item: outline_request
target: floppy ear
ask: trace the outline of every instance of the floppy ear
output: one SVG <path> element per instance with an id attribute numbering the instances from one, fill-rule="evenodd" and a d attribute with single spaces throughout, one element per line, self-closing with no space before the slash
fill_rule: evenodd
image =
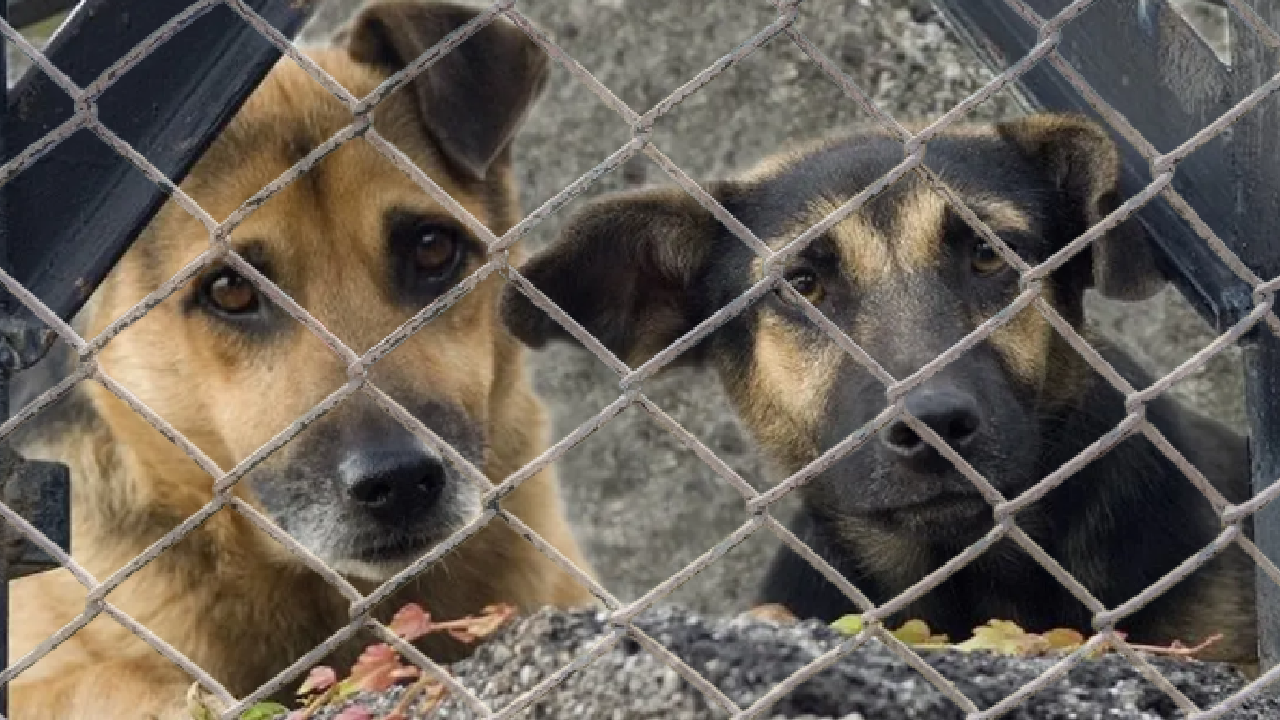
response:
<path id="1" fill-rule="evenodd" d="M 423 123 L 450 161 L 476 179 L 483 179 L 494 160 L 507 147 L 545 85 L 548 75 L 548 57 L 519 29 L 499 17 L 416 76 L 410 84 Z M 344 33 L 349 54 L 354 60 L 396 73 L 478 14 L 478 10 L 444 3 L 420 4 L 407 1 L 373 5 L 362 11 Z"/>
<path id="2" fill-rule="evenodd" d="M 577 213 L 557 242 L 532 258 L 518 271 L 623 361 L 634 367 L 669 345 L 702 320 L 697 283 L 708 263 L 720 226 L 713 216 L 680 190 L 637 190 L 604 196 Z M 535 349 L 552 340 L 571 338 L 565 330 L 512 286 L 506 288 L 502 303 L 503 322 L 517 338 Z"/>
<path id="3" fill-rule="evenodd" d="M 1085 117 L 1072 114 L 1043 113 L 996 125 L 998 134 L 1015 145 L 1051 178 L 1070 205 L 1069 211 L 1082 221 L 1082 231 L 1097 224 L 1121 204 L 1117 186 L 1120 155 L 1107 132 Z M 1134 214 L 1092 244 L 1090 248 L 1094 287 L 1107 297 L 1130 301 L 1146 299 L 1161 289 L 1167 280 L 1160 270 L 1154 248 L 1145 228 Z"/>

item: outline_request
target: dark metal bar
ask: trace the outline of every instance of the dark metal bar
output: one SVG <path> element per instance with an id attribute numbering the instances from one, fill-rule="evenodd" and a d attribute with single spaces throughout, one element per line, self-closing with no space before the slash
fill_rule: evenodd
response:
<path id="1" fill-rule="evenodd" d="M 1213 53 L 1165 0 L 1142 2 L 1097 2 L 1065 27 L 1059 52 L 1109 105 L 1121 113 L 1159 151 L 1168 152 L 1227 111 L 1234 100 L 1230 75 Z M 1156 199 L 1138 214 L 1152 233 L 1164 264 L 1181 291 L 1211 325 L 1221 332 L 1249 311 L 1249 291 L 1163 199 Z M 1037 41 L 1036 31 L 1003 0 L 935 0 L 959 33 L 995 71 L 1002 70 L 1027 54 Z M 1237 207 L 1231 183 L 1224 181 L 1235 174 L 1223 139 L 1219 137 L 1180 163 L 1173 185 L 1214 231 L 1227 238 L 1233 230 Z M 1080 93 L 1046 59 L 1024 75 L 1018 86 L 1032 109 L 1073 110 L 1103 120 Z M 1122 153 L 1121 189 L 1127 198 L 1151 182 L 1149 163 L 1117 133 Z M 1065 0 L 1031 0 L 1027 4 L 1048 19 L 1070 4 Z"/>
<path id="2" fill-rule="evenodd" d="M 9 653 L 8 641 L 9 627 L 9 603 L 8 540 L 7 535 L 10 531 L 0 523 L 0 670 L 7 668 Z M 0 51 L 0 158 L 6 155 L 7 118 L 7 72 L 7 53 Z M 6 188 L 0 186 L 0 262 L 8 269 L 7 257 L 8 233 Z M 7 378 L 0 374 L 0 419 L 7 419 L 9 415 L 9 392 Z M 8 687 L 0 684 L 0 715 L 8 717 Z M 9 298 L 2 296 L 8 293 L 0 293 L 0 313 L 7 315 Z M 0 6 L 0 17 L 8 21 L 9 11 L 7 6 Z"/>
<path id="3" fill-rule="evenodd" d="M 10 252 L 16 278 L 64 318 L 71 318 L 166 198 L 161 190 L 88 130 L 80 130 L 8 184 L 12 234 Z M 280 52 L 228 8 L 220 5 L 171 38 L 109 88 L 98 101 L 98 118 L 171 179 L 178 183 L 278 58 Z M 188 5 L 170 0 L 87 0 L 75 11 L 46 51 L 53 63 L 83 87 Z M 72 100 L 35 67 L 16 84 L 9 101 L 8 159 L 73 116 Z M 309 0 L 249 0 L 248 4 L 289 38 L 297 33 L 315 5 Z"/>
<path id="4" fill-rule="evenodd" d="M 1245 350 L 1245 385 L 1248 402 L 1254 492 L 1259 492 L 1273 484 L 1280 475 L 1280 395 L 1280 339 L 1268 332 L 1257 344 Z M 1268 669 L 1280 662 L 1280 588 L 1259 570 L 1257 591 L 1259 624 L 1259 650 L 1261 666 Z M 1255 543 L 1272 562 L 1280 562 L 1280 505 L 1273 503 L 1257 513 L 1254 519 Z"/>
<path id="5" fill-rule="evenodd" d="M 8 0 L 8 20 L 14 28 L 22 28 L 39 22 L 75 6 L 78 0 Z"/>
<path id="6" fill-rule="evenodd" d="M 1280 276 L 1280 165 L 1277 160 L 1280 155 L 1280 99 L 1273 96 L 1235 123 L 1232 145 L 1235 153 L 1238 223 L 1230 243 L 1233 249 L 1250 268 L 1264 279 Z M 1280 340 L 1265 328 L 1259 332 L 1256 345 L 1245 350 L 1245 389 L 1250 432 L 1254 492 L 1260 492 L 1280 479 Z M 1234 17 L 1231 30 L 1235 93 L 1242 97 L 1268 80 L 1277 69 L 1277 53 L 1266 47 L 1251 29 Z M 1280 664 L 1280 589 L 1265 574 L 1258 572 L 1259 651 L 1263 668 Z M 1257 514 L 1254 521 L 1255 541 L 1269 559 L 1280 564 L 1280 506 L 1274 503 Z M 1253 0 L 1252 7 L 1273 28 L 1280 28 L 1280 0 Z"/>

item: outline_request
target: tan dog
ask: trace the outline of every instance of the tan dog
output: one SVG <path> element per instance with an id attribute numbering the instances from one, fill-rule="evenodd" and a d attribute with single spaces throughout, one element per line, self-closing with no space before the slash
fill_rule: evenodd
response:
<path id="1" fill-rule="evenodd" d="M 230 238 L 237 251 L 359 354 L 364 352 L 483 263 L 486 247 L 361 137 L 334 152 L 251 214 Z M 201 274 L 109 343 L 100 366 L 225 469 L 233 468 L 348 380 L 345 365 L 313 334 L 223 264 Z M 481 492 L 474 484 L 359 392 L 254 468 L 235 492 L 367 593 L 481 513 Z M 106 598 L 241 697 L 256 689 L 348 622 L 347 601 L 285 549 L 233 510 L 224 508 L 123 583 Z M 509 143 L 547 79 L 547 57 L 517 29 L 501 20 L 462 44 L 377 108 L 374 127 L 495 233 L 505 232 L 519 217 Z M 86 383 L 25 439 L 25 454 L 68 462 L 74 477 L 73 556 L 98 579 L 105 579 L 212 499 L 212 478 L 133 411 L 97 383 Z M 497 483 L 544 450 L 544 411 L 532 392 L 520 346 L 501 328 L 496 312 L 502 281 L 496 274 L 373 367 L 370 379 Z M 12 690 L 13 719 L 101 720 L 180 717 L 191 678 L 108 616 L 100 616 L 15 680 Z M 212 216 L 223 218 L 352 120 L 350 112 L 290 60 L 276 66 L 181 186 Z M 438 618 L 475 613 L 488 603 L 509 602 L 522 608 L 587 603 L 585 589 L 497 519 L 379 609 L 383 617 L 408 599 L 422 603 Z M 351 93 L 363 97 L 475 13 L 447 5 L 393 4 L 368 8 L 350 27 L 340 48 L 315 51 L 310 56 Z M 170 202 L 115 269 L 78 320 L 90 338 L 208 248 L 207 233 L 197 221 Z M 11 625 L 14 662 L 84 611 L 87 592 L 64 570 L 15 582 Z M 501 503 L 582 568 L 587 567 L 562 516 L 555 477 L 543 470 Z M 437 658 L 455 657 L 458 645 L 425 645 Z"/>

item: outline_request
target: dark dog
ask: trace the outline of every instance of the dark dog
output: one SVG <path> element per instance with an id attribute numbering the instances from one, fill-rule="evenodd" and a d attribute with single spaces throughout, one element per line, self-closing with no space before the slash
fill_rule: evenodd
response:
<path id="1" fill-rule="evenodd" d="M 362 137 L 345 144 L 252 213 L 230 238 L 238 252 L 358 353 L 365 352 L 484 263 L 485 245 Z M 110 341 L 99 358 L 102 368 L 225 469 L 233 468 L 347 381 L 347 368 L 325 345 L 221 261 Z M 318 420 L 247 474 L 235 492 L 367 594 L 480 514 L 483 490 L 360 392 Z M 349 622 L 348 602 L 288 550 L 226 507 L 134 574 L 106 598 L 241 697 L 255 690 Z M 547 79 L 547 58 L 519 29 L 502 20 L 470 38 L 376 108 L 374 127 L 491 230 L 504 233 L 519 217 L 510 142 Z M 493 275 L 371 368 L 371 380 L 497 483 L 544 452 L 544 411 L 531 389 L 521 345 L 502 328 L 497 312 L 502 279 Z M 74 558 L 104 580 L 213 498 L 212 478 L 103 386 L 88 384 L 61 409 L 61 423 L 42 416 L 21 449 L 29 455 L 63 461 L 73 470 Z M 184 696 L 193 679 L 109 617 L 101 615 L 20 676 L 13 688 L 14 716 L 26 720 L 112 720 L 186 717 Z M 349 111 L 290 59 L 272 70 L 182 185 L 209 214 L 222 219 L 353 119 Z M 513 603 L 523 610 L 590 603 L 592 598 L 570 576 L 502 521 L 494 521 L 401 590 L 389 605 L 420 602 L 438 619 L 476 613 L 488 604 Z M 365 9 L 339 46 L 311 51 L 311 57 L 353 94 L 363 97 L 477 13 L 454 5 L 395 3 Z M 170 203 L 129 250 L 77 320 L 90 338 L 208 248 L 208 233 L 195 219 Z M 16 660 L 85 610 L 85 589 L 65 570 L 17 581 L 11 618 Z M 563 515 L 555 478 L 549 469 L 530 478 L 501 503 L 579 565 L 586 567 Z M 423 649 L 446 660 L 464 649 L 433 637 Z"/>
<path id="2" fill-rule="evenodd" d="M 786 281 L 897 379 L 905 379 L 1006 306 L 1019 294 L 1019 275 L 924 182 L 911 173 L 817 239 L 785 269 Z M 550 298 L 628 363 L 641 362 L 731 301 L 762 277 L 762 262 L 696 202 L 678 191 L 650 190 L 608 196 L 576 216 L 560 242 L 532 260 L 522 272 Z M 1031 305 L 909 393 L 904 405 L 1010 500 L 1059 468 L 1124 419 L 1123 400 Z M 795 532 L 875 602 L 890 600 L 978 540 L 993 527 L 992 507 L 943 455 L 899 419 L 803 486 Z M 1207 500 L 1147 439 L 1133 435 L 1016 516 L 1018 525 L 1108 608 L 1129 600 L 1210 542 L 1221 527 Z M 1048 258 L 1116 208 L 1117 151 L 1104 131 L 1074 116 L 1041 115 L 1001 124 L 958 129 L 929 142 L 927 163 L 1025 261 L 1034 265 Z M 760 444 L 785 473 L 794 473 L 874 419 L 887 405 L 884 385 L 812 324 L 796 306 L 774 291 L 684 355 L 684 360 L 712 364 Z M 893 168 L 904 157 L 900 142 L 881 133 L 865 131 L 772 159 L 748 176 L 708 187 L 727 210 L 775 249 L 797 236 Z M 991 619 L 1010 619 L 1031 630 L 1091 626 L 1088 609 L 1011 541 L 1004 539 L 892 620 L 917 617 L 957 639 Z M 1119 624 L 1139 642 L 1197 641 L 1222 631 L 1215 656 L 1239 659 L 1255 655 L 1251 563 L 1235 548 Z M 1043 296 L 1073 327 L 1083 328 L 1083 296 L 1090 285 L 1113 297 L 1140 299 L 1163 285 L 1141 224 L 1131 219 L 1074 257 L 1046 281 Z M 1247 453 L 1242 437 L 1161 397 L 1148 405 L 1146 417 L 1233 502 L 1247 498 Z M 858 609 L 803 559 L 788 551 L 776 558 L 760 600 L 829 621 Z M 566 333 L 519 295 L 507 294 L 503 316 L 516 335 L 535 347 Z M 1139 389 L 1151 382 L 1128 357 L 1094 339 L 1109 362 Z"/>

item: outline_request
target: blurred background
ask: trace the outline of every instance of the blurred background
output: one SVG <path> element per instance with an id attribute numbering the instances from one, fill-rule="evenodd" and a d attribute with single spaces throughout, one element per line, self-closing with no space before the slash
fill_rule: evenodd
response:
<path id="1" fill-rule="evenodd" d="M 624 601 L 637 598 L 722 540 L 747 519 L 743 498 L 639 409 L 628 410 L 570 451 L 558 465 L 568 512 L 603 584 Z M 519 9 L 633 110 L 643 112 L 774 20 L 777 10 L 762 0 L 520 0 Z M 727 176 L 788 145 L 867 123 L 871 119 L 785 37 L 779 37 L 686 100 L 656 125 L 651 140 L 692 178 L 703 180 Z M 992 76 L 956 38 L 927 0 L 810 0 L 804 3 L 799 28 L 899 122 L 931 121 L 980 88 Z M 553 66 L 551 83 L 517 142 L 517 162 L 525 212 L 536 208 L 626 143 L 631 133 L 624 121 L 560 66 Z M 1121 304 L 1090 297 L 1090 323 L 1157 373 L 1167 372 L 1211 341 L 1213 334 L 1171 288 L 1145 303 Z M 758 489 L 775 479 L 755 453 L 711 373 L 695 369 L 665 370 L 645 386 L 645 393 Z M 554 415 L 553 441 L 562 438 L 618 397 L 617 377 L 582 347 L 562 345 L 532 354 L 537 389 Z M 776 540 L 758 533 L 679 589 L 672 599 L 701 611 L 728 614 L 746 608 Z M 1243 431 L 1244 415 L 1238 350 L 1231 349 L 1173 388 L 1172 394 Z M 547 219 L 524 241 L 529 252 L 544 246 L 584 200 L 612 190 L 670 183 L 663 171 L 642 155 L 600 180 L 581 197 Z M 1228 48 L 1223 11 L 1215 2 L 1175 1 L 1224 58 Z M 319 45 L 363 4 L 360 0 L 326 0 L 299 40 Z M 1001 92 L 974 110 L 969 119 L 980 121 L 1016 116 L 1024 112 L 1013 95 Z M 23 29 L 37 44 L 46 40 L 63 14 Z M 26 68 L 26 61 L 10 46 L 10 83 Z"/>

